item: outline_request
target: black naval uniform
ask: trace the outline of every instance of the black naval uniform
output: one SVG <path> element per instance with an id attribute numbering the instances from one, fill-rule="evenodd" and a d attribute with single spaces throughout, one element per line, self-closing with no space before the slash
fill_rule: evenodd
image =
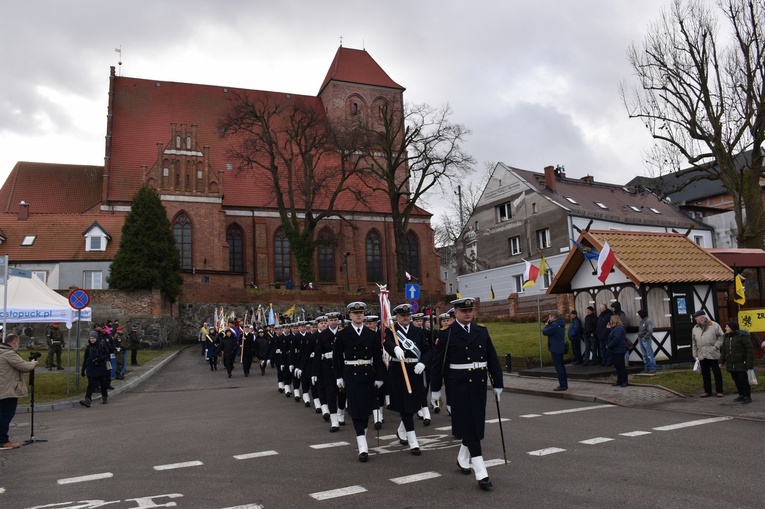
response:
<path id="1" fill-rule="evenodd" d="M 390 388 L 390 402 L 389 409 L 400 413 L 402 420 L 407 431 L 414 431 L 413 415 L 421 409 L 421 403 L 424 396 L 425 387 L 422 374 L 415 374 L 414 369 L 418 362 L 428 366 L 432 355 L 430 345 L 421 329 L 411 324 L 406 332 L 398 323 L 394 323 L 395 331 L 400 331 L 417 346 L 420 351 L 419 360 L 414 353 L 402 347 L 405 356 L 404 362 L 412 391 L 409 395 L 406 386 L 401 365 L 401 361 L 397 359 L 394 351 L 396 344 L 390 329 L 386 329 L 384 349 L 392 356 L 388 368 Z"/>
<path id="2" fill-rule="evenodd" d="M 357 436 L 364 435 L 373 409 L 377 407 L 375 381 L 382 381 L 384 367 L 382 361 L 382 351 L 378 335 L 362 325 L 359 333 L 355 330 L 355 326 L 351 324 L 338 332 L 333 350 L 333 361 L 335 376 L 343 379 L 344 387 L 347 398 L 348 413 L 352 419 Z"/>
<path id="3" fill-rule="evenodd" d="M 273 339 L 267 336 L 259 331 L 254 340 L 254 353 L 260 363 L 261 376 L 264 376 L 268 360 L 270 357 L 270 351 L 273 344 Z"/>
<path id="4" fill-rule="evenodd" d="M 338 388 L 336 384 L 336 378 L 333 366 L 333 352 L 336 339 L 336 333 L 340 331 L 337 328 L 334 333 L 328 326 L 325 330 L 319 333 L 315 346 L 312 370 L 312 375 L 317 377 L 318 392 L 324 419 L 326 421 L 330 420 L 331 416 L 336 416 L 338 409 Z M 334 426 L 334 431 L 337 431 L 337 426 Z"/>
<path id="5" fill-rule="evenodd" d="M 283 353 L 282 349 L 284 341 L 284 334 L 277 334 L 270 349 L 269 362 L 275 367 L 277 374 L 278 389 L 280 393 L 284 391 L 284 377 L 282 367 L 282 359 Z"/>
<path id="6" fill-rule="evenodd" d="M 242 344 L 242 366 L 245 377 L 248 377 L 252 363 L 253 358 L 255 354 L 255 337 L 253 332 L 250 330 L 243 335 Z"/>
<path id="7" fill-rule="evenodd" d="M 239 344 L 236 334 L 232 329 L 228 329 L 225 334 L 225 335 L 221 341 L 221 345 L 223 353 L 223 363 L 229 378 L 232 376 L 232 371 L 234 367 L 234 361 Z"/>

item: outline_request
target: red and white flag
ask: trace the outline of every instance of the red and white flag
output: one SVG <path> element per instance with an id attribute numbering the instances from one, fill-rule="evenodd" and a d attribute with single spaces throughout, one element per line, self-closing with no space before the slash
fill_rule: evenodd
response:
<path id="1" fill-rule="evenodd" d="M 406 271 L 405 272 L 405 276 L 407 280 L 411 281 L 412 279 L 412 275 Z"/>
<path id="2" fill-rule="evenodd" d="M 522 288 L 525 289 L 534 285 L 539 275 L 540 271 L 539 267 L 536 266 L 525 260 L 525 269 L 523 277 L 525 282 L 523 284 Z"/>
<path id="3" fill-rule="evenodd" d="M 606 240 L 599 255 L 597 265 L 597 277 L 604 285 L 615 263 L 615 256 Z"/>

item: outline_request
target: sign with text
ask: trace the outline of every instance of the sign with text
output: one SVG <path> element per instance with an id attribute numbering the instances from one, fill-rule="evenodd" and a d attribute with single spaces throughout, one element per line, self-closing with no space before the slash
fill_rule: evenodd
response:
<path id="1" fill-rule="evenodd" d="M 738 311 L 738 321 L 740 328 L 752 332 L 761 331 L 765 331 L 765 309 L 748 309 Z"/>

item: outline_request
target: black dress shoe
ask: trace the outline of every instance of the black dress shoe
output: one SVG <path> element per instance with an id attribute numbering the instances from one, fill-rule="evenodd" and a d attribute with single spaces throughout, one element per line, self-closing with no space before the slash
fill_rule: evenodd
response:
<path id="1" fill-rule="evenodd" d="M 316 407 L 315 412 L 318 414 L 322 413 L 322 412 L 321 408 L 317 408 Z"/>
<path id="2" fill-rule="evenodd" d="M 408 444 L 408 440 L 406 439 L 402 439 L 397 432 L 397 436 L 399 440 L 401 445 L 406 445 Z"/>
<path id="3" fill-rule="evenodd" d="M 491 490 L 493 486 L 488 476 L 478 481 L 479 486 L 481 490 L 487 491 Z"/>
<path id="4" fill-rule="evenodd" d="M 338 423 L 342 426 L 345 426 L 346 425 L 345 421 L 341 421 Z"/>
<path id="5" fill-rule="evenodd" d="M 278 391 L 279 393 L 283 393 L 284 391 L 284 389 L 283 388 L 279 388 Z"/>
<path id="6" fill-rule="evenodd" d="M 421 456 L 421 451 L 419 447 L 414 448 L 410 449 L 411 454 L 415 456 Z"/>
<path id="7" fill-rule="evenodd" d="M 363 452 L 359 454 L 359 461 L 362 462 L 367 462 L 368 460 L 368 453 L 364 452 Z"/>
<path id="8" fill-rule="evenodd" d="M 440 412 L 440 407 L 435 407 L 434 409 L 434 413 L 439 414 Z"/>
<path id="9" fill-rule="evenodd" d="M 329 413 L 325 413 L 324 415 L 323 413 L 323 418 L 327 423 L 330 419 L 330 415 Z"/>
<path id="10" fill-rule="evenodd" d="M 468 475 L 471 473 L 471 469 L 469 468 L 464 468 L 458 463 L 458 467 L 460 471 L 463 475 Z"/>
<path id="11" fill-rule="evenodd" d="M 565 391 L 569 388 L 565 387 L 559 386 L 555 388 L 554 387 L 553 391 Z"/>
<path id="12" fill-rule="evenodd" d="M 339 427 L 335 426 L 333 426 L 330 428 L 330 432 L 333 433 L 337 432 L 339 431 Z"/>
<path id="13" fill-rule="evenodd" d="M 305 407 L 310 407 L 311 405 L 311 403 L 309 402 L 304 402 Z"/>
<path id="14" fill-rule="evenodd" d="M 425 426 L 429 426 L 431 424 L 431 420 L 429 419 L 424 419 L 423 424 Z"/>
<path id="15" fill-rule="evenodd" d="M 379 421 L 376 421 L 374 424 L 374 429 L 377 430 L 381 429 L 382 425 L 383 424 Z"/>

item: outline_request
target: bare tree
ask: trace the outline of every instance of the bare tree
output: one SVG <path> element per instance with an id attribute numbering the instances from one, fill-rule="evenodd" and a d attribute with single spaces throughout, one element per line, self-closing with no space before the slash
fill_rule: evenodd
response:
<path id="1" fill-rule="evenodd" d="M 349 189 L 349 178 L 356 170 L 346 153 L 338 150 L 334 134 L 322 109 L 302 99 L 276 98 L 270 95 L 260 96 L 253 99 L 246 95 L 235 96 L 231 110 L 219 124 L 222 134 L 235 140 L 231 156 L 240 163 L 238 171 L 252 172 L 252 178 L 267 181 L 280 216 L 281 223 L 295 258 L 301 282 L 306 283 L 314 280 L 314 253 L 316 245 L 315 231 L 320 220 L 332 217 L 343 219 L 343 215 L 334 209 L 338 196 Z"/>
<path id="2" fill-rule="evenodd" d="M 496 163 L 484 162 L 484 170 L 479 181 L 469 180 L 458 185 L 458 189 L 453 191 L 453 197 L 447 192 L 441 195 L 442 200 L 448 200 L 448 207 L 446 211 L 437 215 L 434 221 L 434 233 L 435 245 L 439 247 L 449 245 L 454 245 L 461 235 L 466 222 L 473 212 L 488 182 Z"/>
<path id="3" fill-rule="evenodd" d="M 411 216 L 420 210 L 418 205 L 427 192 L 437 187 L 448 188 L 473 171 L 474 159 L 463 151 L 461 146 L 470 131 L 466 127 L 451 122 L 450 117 L 452 112 L 448 105 L 438 109 L 425 104 L 409 105 L 389 104 L 379 110 L 379 117 L 366 126 L 357 126 L 358 130 L 365 134 L 360 137 L 363 141 L 356 152 L 362 161 L 366 171 L 365 184 L 370 191 L 386 193 L 390 204 L 395 244 L 397 281 L 399 290 L 403 289 L 407 267 L 406 237 Z"/>
<path id="4" fill-rule="evenodd" d="M 729 32 L 718 29 L 719 16 L 704 3 L 690 0 L 674 0 L 671 8 L 649 27 L 643 45 L 630 47 L 629 60 L 640 84 L 628 94 L 622 85 L 622 97 L 630 118 L 640 118 L 658 144 L 654 154 L 662 161 L 686 160 L 692 167 L 681 171 L 697 174 L 687 182 L 703 179 L 718 179 L 733 199 L 739 246 L 762 248 L 765 237 L 765 219 L 760 182 L 763 172 L 762 146 L 765 139 L 765 39 L 762 32 L 765 27 L 765 5 L 759 0 L 720 0 L 718 7 Z"/>

